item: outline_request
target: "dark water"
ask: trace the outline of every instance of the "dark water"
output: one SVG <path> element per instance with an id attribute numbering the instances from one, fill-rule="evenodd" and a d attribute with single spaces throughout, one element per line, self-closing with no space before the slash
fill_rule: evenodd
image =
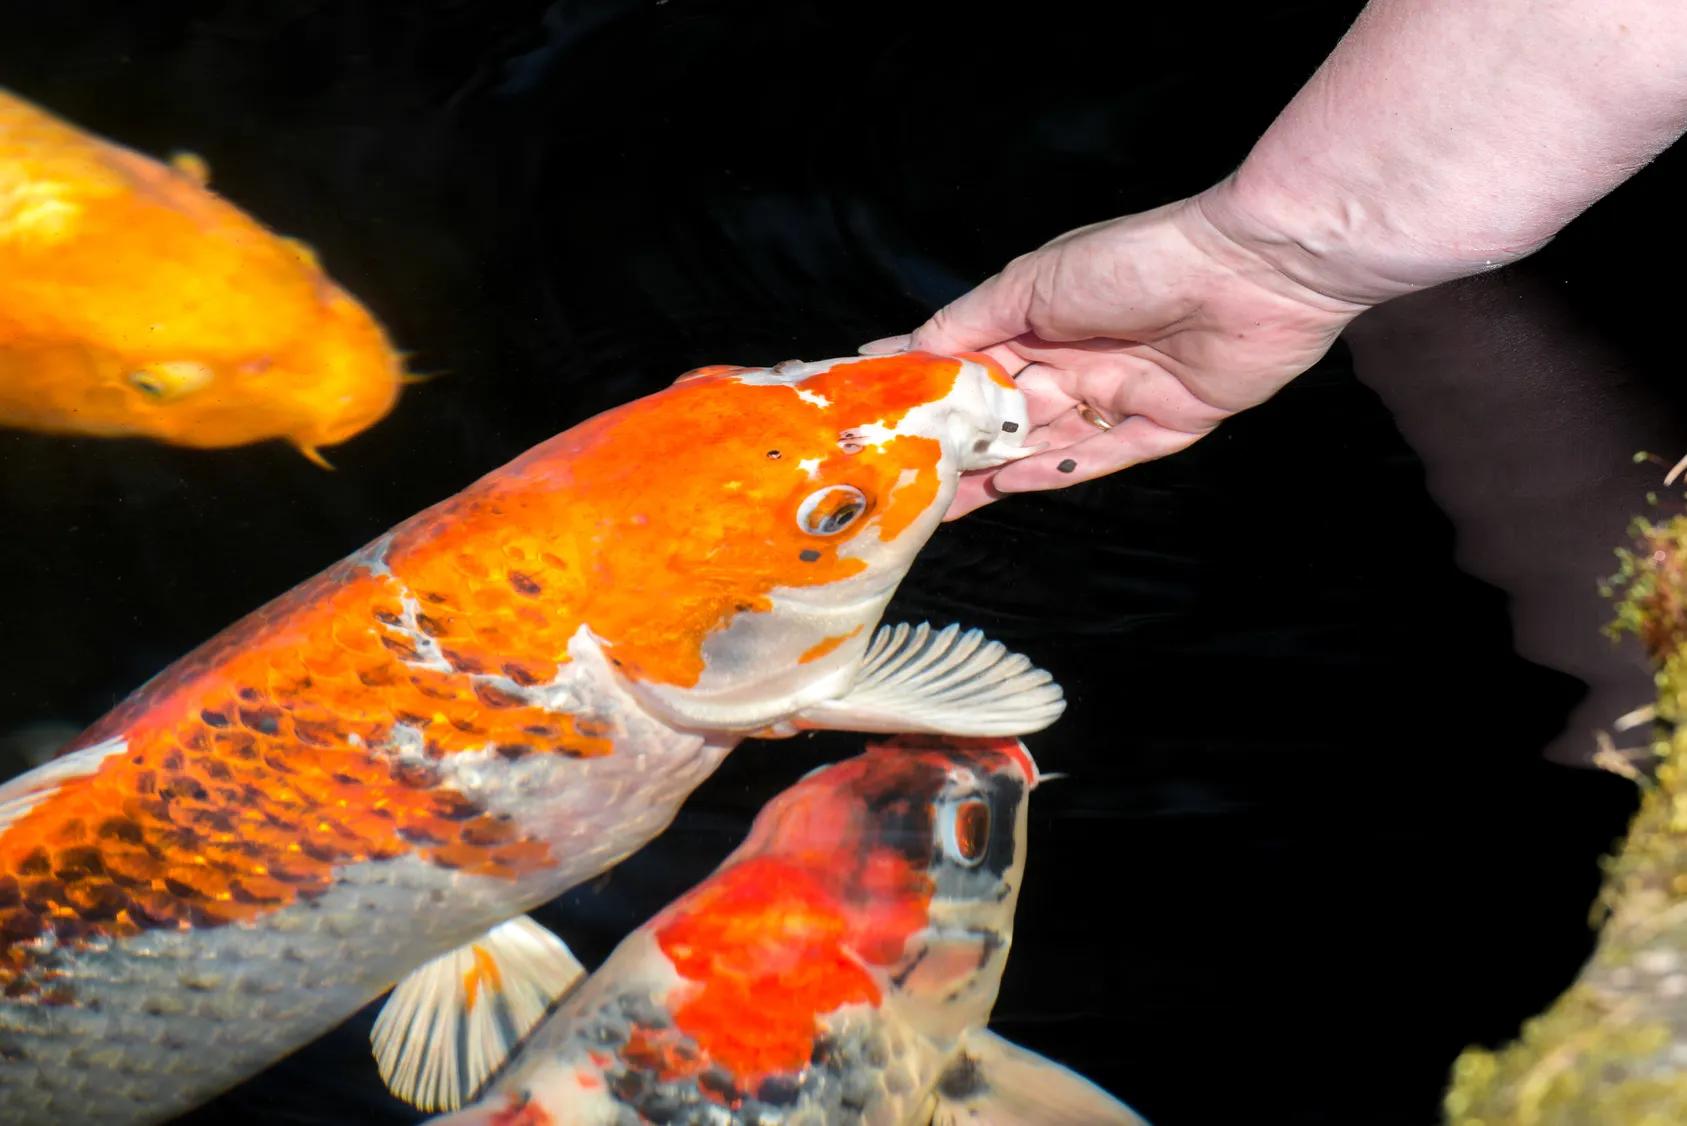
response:
<path id="1" fill-rule="evenodd" d="M 1228 171 L 1340 34 L 1357 3 L 1100 7 L 1052 0 L 997 13 L 971 3 L 640 0 L 202 3 L 0 4 L 0 82 L 93 130 L 155 154 L 186 147 L 209 159 L 217 188 L 275 228 L 303 238 L 438 379 L 408 392 L 394 417 L 336 451 L 330 476 L 280 446 L 217 452 L 0 433 L 0 733 L 45 720 L 86 724 L 159 668 L 239 616 L 542 439 L 701 364 L 845 355 L 864 339 L 904 330 L 1009 258 L 1066 228 L 1193 193 Z M 1237 1121 L 1427 1123 L 1449 1064 L 1465 1044 L 1501 1042 L 1566 986 L 1586 953 L 1598 858 L 1623 830 L 1633 786 L 1543 756 L 1599 674 L 1514 649 L 1508 608 L 1551 607 L 1563 584 L 1517 592 L 1558 559 L 1583 603 L 1655 468 L 1632 471 L 1626 456 L 1679 419 L 1678 290 L 1639 281 L 1655 261 L 1680 261 L 1682 160 L 1673 153 L 1487 292 L 1383 325 L 1363 384 L 1345 345 L 1277 398 L 1179 456 L 1058 494 L 1011 499 L 941 531 L 890 614 L 976 624 L 1056 672 L 1072 701 L 1066 719 L 1031 742 L 1041 766 L 1073 776 L 1036 794 L 1031 863 L 996 1027 L 1088 1075 L 1164 1126 Z M 820 761 L 853 753 L 857 740 L 831 736 L 743 747 L 647 852 L 542 913 L 590 963 L 726 855 L 763 801 Z M 199 1126 L 414 1121 L 383 1092 L 367 1047 L 368 1014 L 185 1120 Z M 1636 683 L 1608 651 L 1612 664 L 1613 701 Z M 1611 386 L 1632 392 L 1624 414 L 1599 397 Z"/>

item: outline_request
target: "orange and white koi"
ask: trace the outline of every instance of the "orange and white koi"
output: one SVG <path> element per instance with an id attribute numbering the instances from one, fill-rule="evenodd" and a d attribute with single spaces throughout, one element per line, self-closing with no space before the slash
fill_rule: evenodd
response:
<path id="1" fill-rule="evenodd" d="M 513 1041 L 554 996 L 555 939 L 517 915 L 612 866 L 653 837 L 738 740 L 817 727 L 1003 734 L 1046 727 L 1065 706 L 1049 675 L 971 631 L 875 627 L 893 591 L 941 519 L 963 471 L 1022 455 L 1024 396 L 989 358 L 912 354 L 760 368 L 708 368 L 558 435 L 240 621 L 154 678 L 51 761 L 0 789 L 0 1124 L 157 1122 L 199 1103 L 330 1028 L 410 972 L 391 1004 L 426 994 L 439 1036 L 410 1048 L 442 1063 L 387 1060 L 389 1076 L 446 1068 L 457 1096 L 501 1055 L 473 1033 L 487 1003 Z M 502 992 L 435 989 L 446 967 L 501 966 Z M 480 1054 L 473 1069 L 456 1065 L 471 1040 Z"/>
<path id="2" fill-rule="evenodd" d="M 141 435 L 185 446 L 224 447 L 280 437 L 320 463 L 318 448 L 346 441 L 391 411 L 404 378 L 401 361 L 373 316 L 325 275 L 308 246 L 276 235 L 208 189 L 205 162 L 183 154 L 167 165 L 89 134 L 0 89 L 0 425 L 60 433 L 106 436 Z"/>
<path id="3" fill-rule="evenodd" d="M 943 740 L 921 735 L 869 747 L 865 755 L 813 772 L 767 805 L 744 842 L 713 875 L 635 932 L 534 1031 L 479 1102 L 434 1126 L 807 1126 L 920 1126 L 966 1122 L 1052 1126 L 1141 1126 L 1138 1116 L 1092 1083 L 985 1031 L 1004 969 L 1025 861 L 1027 799 L 1038 773 L 1018 740 Z"/>

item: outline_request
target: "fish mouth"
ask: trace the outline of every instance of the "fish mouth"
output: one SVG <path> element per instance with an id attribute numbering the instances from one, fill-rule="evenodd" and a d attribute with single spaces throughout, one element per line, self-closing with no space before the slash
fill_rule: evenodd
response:
<path id="1" fill-rule="evenodd" d="M 1046 444 L 1027 447 L 1025 441 L 1030 429 L 1027 398 L 993 359 L 980 353 L 961 356 L 973 385 L 963 397 L 958 414 L 969 431 L 960 443 L 959 469 L 963 472 L 994 468 L 1039 452 Z"/>

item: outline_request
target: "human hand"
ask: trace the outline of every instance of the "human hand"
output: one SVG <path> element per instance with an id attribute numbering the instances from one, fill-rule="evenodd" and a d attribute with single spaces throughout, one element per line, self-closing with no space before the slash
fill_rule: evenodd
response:
<path id="1" fill-rule="evenodd" d="M 1027 395 L 1032 430 L 1025 444 L 1048 443 L 1047 450 L 997 468 L 967 475 L 946 517 L 951 520 L 1008 493 L 1064 487 L 1181 450 L 1212 430 L 1226 417 L 1262 402 L 1322 357 L 1347 323 L 1369 306 L 1327 295 L 1271 264 L 1269 239 L 1232 233 L 1259 228 L 1233 219 L 1219 189 L 1167 206 L 1072 231 L 1009 263 L 1005 269 L 940 311 L 910 335 L 875 341 L 860 348 L 866 355 L 913 349 L 944 353 L 983 351 L 1002 363 Z"/>

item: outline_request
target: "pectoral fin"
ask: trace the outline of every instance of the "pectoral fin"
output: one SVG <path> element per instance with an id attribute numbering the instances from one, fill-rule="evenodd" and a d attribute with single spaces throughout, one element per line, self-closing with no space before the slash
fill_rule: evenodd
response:
<path id="1" fill-rule="evenodd" d="M 371 1037 L 381 1076 L 395 1096 L 425 1111 L 456 1109 L 477 1091 L 505 1060 L 517 1042 L 539 1021 L 550 1005 L 584 976 L 584 969 L 560 939 L 524 915 L 499 925 L 477 940 L 430 961 L 409 974 L 394 989 L 374 1024 Z"/>
<path id="2" fill-rule="evenodd" d="M 966 1053 L 944 1073 L 936 1088 L 932 1126 L 1148 1126 L 1144 1119 L 1102 1089 L 1072 1071 L 986 1032 L 968 1036 Z"/>
<path id="3" fill-rule="evenodd" d="M 792 722 L 795 727 L 890 733 L 932 733 L 963 736 L 1000 736 L 1026 734 L 1049 726 L 1065 708 L 1062 690 L 1049 673 L 1032 665 L 1030 659 L 984 637 L 979 630 L 964 631 L 954 624 L 935 632 L 926 622 L 912 628 L 904 623 L 877 631 L 851 690 L 841 698 L 818 703 L 801 712 Z"/>

